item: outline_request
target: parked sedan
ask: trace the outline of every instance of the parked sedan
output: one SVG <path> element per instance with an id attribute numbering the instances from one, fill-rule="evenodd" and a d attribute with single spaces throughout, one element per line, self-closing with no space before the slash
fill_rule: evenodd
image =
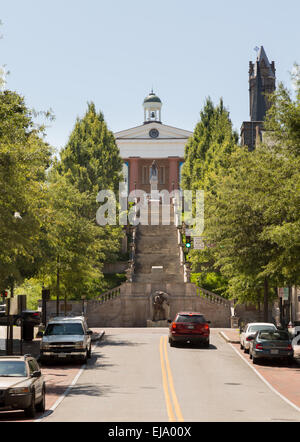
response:
<path id="1" fill-rule="evenodd" d="M 252 338 L 257 332 L 261 330 L 265 330 L 276 331 L 277 329 L 275 325 L 271 323 L 248 323 L 243 329 L 240 334 L 240 348 L 243 349 L 245 353 L 249 353 L 250 342 Z"/>
<path id="2" fill-rule="evenodd" d="M 22 315 L 18 315 L 15 320 L 15 324 L 20 326 L 22 323 L 23 320 L 23 323 L 31 324 L 35 326 L 36 326 L 40 325 L 41 321 L 41 312 L 36 310 L 23 310 L 21 314 Z"/>
<path id="3" fill-rule="evenodd" d="M 0 411 L 23 409 L 26 416 L 31 418 L 35 417 L 36 411 L 44 412 L 45 408 L 45 383 L 36 359 L 28 355 L 23 356 L 6 356 L 0 357 Z"/>
<path id="4" fill-rule="evenodd" d="M 179 312 L 176 316 L 173 322 L 171 322 L 169 333 L 169 343 L 172 348 L 178 343 L 200 343 L 206 347 L 209 347 L 210 327 L 209 328 L 210 321 L 207 321 L 204 316 L 200 313 L 190 312 Z"/>
<path id="5" fill-rule="evenodd" d="M 250 342 L 250 349 L 249 351 L 250 357 L 255 365 L 259 359 L 284 359 L 290 362 L 293 360 L 293 350 L 291 340 L 288 332 L 283 331 L 279 331 L 261 330 L 254 336 Z"/>
<path id="6" fill-rule="evenodd" d="M 5 316 L 6 314 L 6 304 L 0 304 L 0 318 Z"/>
<path id="7" fill-rule="evenodd" d="M 41 321 L 41 312 L 37 310 L 24 310 L 20 313 L 22 314 L 13 315 L 13 324 L 19 326 L 21 326 L 22 322 L 28 324 L 33 324 L 31 325 L 36 326 L 40 325 Z M 6 314 L 6 305 L 5 308 L 0 308 L 0 325 L 7 325 L 7 322 L 8 318 Z"/>

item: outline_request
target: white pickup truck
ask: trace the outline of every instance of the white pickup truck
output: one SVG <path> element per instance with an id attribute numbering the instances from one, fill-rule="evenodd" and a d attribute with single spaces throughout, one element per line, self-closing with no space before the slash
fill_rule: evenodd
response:
<path id="1" fill-rule="evenodd" d="M 89 357 L 91 357 L 91 336 L 93 333 L 90 329 L 89 331 L 86 321 L 84 317 L 58 317 L 50 320 L 48 323 L 42 338 L 40 349 L 40 358 L 41 362 L 57 360 L 77 359 L 86 362 Z"/>

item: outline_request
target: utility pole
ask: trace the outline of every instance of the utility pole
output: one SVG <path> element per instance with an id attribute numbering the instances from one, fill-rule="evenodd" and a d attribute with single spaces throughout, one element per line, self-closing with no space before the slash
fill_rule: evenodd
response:
<path id="1" fill-rule="evenodd" d="M 56 314 L 58 317 L 59 313 L 59 309 L 60 291 L 60 259 L 58 254 L 57 259 L 57 274 L 56 289 L 57 293 L 56 302 Z"/>

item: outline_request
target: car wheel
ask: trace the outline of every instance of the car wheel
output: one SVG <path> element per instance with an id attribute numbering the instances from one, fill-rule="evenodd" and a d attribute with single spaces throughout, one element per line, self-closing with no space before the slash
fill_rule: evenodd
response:
<path id="1" fill-rule="evenodd" d="M 43 386 L 42 397 L 41 401 L 36 405 L 36 410 L 43 413 L 45 410 L 45 386 Z"/>
<path id="2" fill-rule="evenodd" d="M 32 394 L 31 403 L 29 407 L 25 409 L 24 410 L 25 416 L 30 418 L 34 418 L 36 414 L 35 394 L 34 392 L 33 392 Z"/>
<path id="3" fill-rule="evenodd" d="M 244 348 L 243 344 L 241 342 L 240 344 L 240 349 L 243 350 Z"/>
<path id="4" fill-rule="evenodd" d="M 15 321 L 15 325 L 17 326 L 21 326 L 22 324 L 22 319 L 21 318 L 17 318 Z"/>
<path id="5" fill-rule="evenodd" d="M 252 360 L 253 364 L 258 364 L 258 358 L 256 358 L 256 357 L 252 355 Z"/>
<path id="6" fill-rule="evenodd" d="M 92 355 L 91 350 L 91 345 L 87 353 L 87 357 L 90 358 L 91 358 L 91 353 Z"/>
<path id="7" fill-rule="evenodd" d="M 171 339 L 169 341 L 170 347 L 175 347 L 176 346 L 174 341 Z"/>
<path id="8" fill-rule="evenodd" d="M 207 340 L 204 344 L 204 348 L 209 348 L 210 344 L 209 340 Z"/>
<path id="9" fill-rule="evenodd" d="M 85 355 L 83 359 L 83 363 L 86 364 L 88 360 L 88 351 L 87 349 Z"/>

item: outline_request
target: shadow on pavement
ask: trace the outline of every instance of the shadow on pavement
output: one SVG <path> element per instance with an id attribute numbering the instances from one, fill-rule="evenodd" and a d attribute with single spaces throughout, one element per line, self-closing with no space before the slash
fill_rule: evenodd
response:
<path id="1" fill-rule="evenodd" d="M 290 362 L 289 362 L 285 360 L 275 360 L 261 359 L 263 360 L 258 360 L 256 364 L 255 365 L 263 367 L 275 368 L 279 367 L 277 368 L 283 367 L 288 368 L 298 373 L 300 373 L 300 363 L 295 360 Z"/>
<path id="2" fill-rule="evenodd" d="M 68 396 L 79 396 L 79 395 L 95 397 L 102 396 L 106 396 L 110 393 L 112 392 L 112 387 L 108 385 L 104 385 L 98 386 L 94 384 L 86 384 L 84 385 L 76 385 L 72 387 L 68 393 Z"/>
<path id="3" fill-rule="evenodd" d="M 204 347 L 204 346 L 200 344 L 196 345 L 198 344 L 181 343 L 177 343 L 175 347 L 176 348 L 194 349 L 204 350 L 206 351 L 213 350 L 217 350 L 217 347 L 211 344 L 210 343 L 209 347 Z"/>
<path id="4" fill-rule="evenodd" d="M 138 342 L 140 343 L 129 341 L 123 341 L 119 339 L 113 339 L 113 337 L 111 334 L 109 337 L 105 336 L 104 337 L 100 343 L 98 344 L 98 348 L 105 346 L 134 346 L 145 345 L 144 343 Z"/>

